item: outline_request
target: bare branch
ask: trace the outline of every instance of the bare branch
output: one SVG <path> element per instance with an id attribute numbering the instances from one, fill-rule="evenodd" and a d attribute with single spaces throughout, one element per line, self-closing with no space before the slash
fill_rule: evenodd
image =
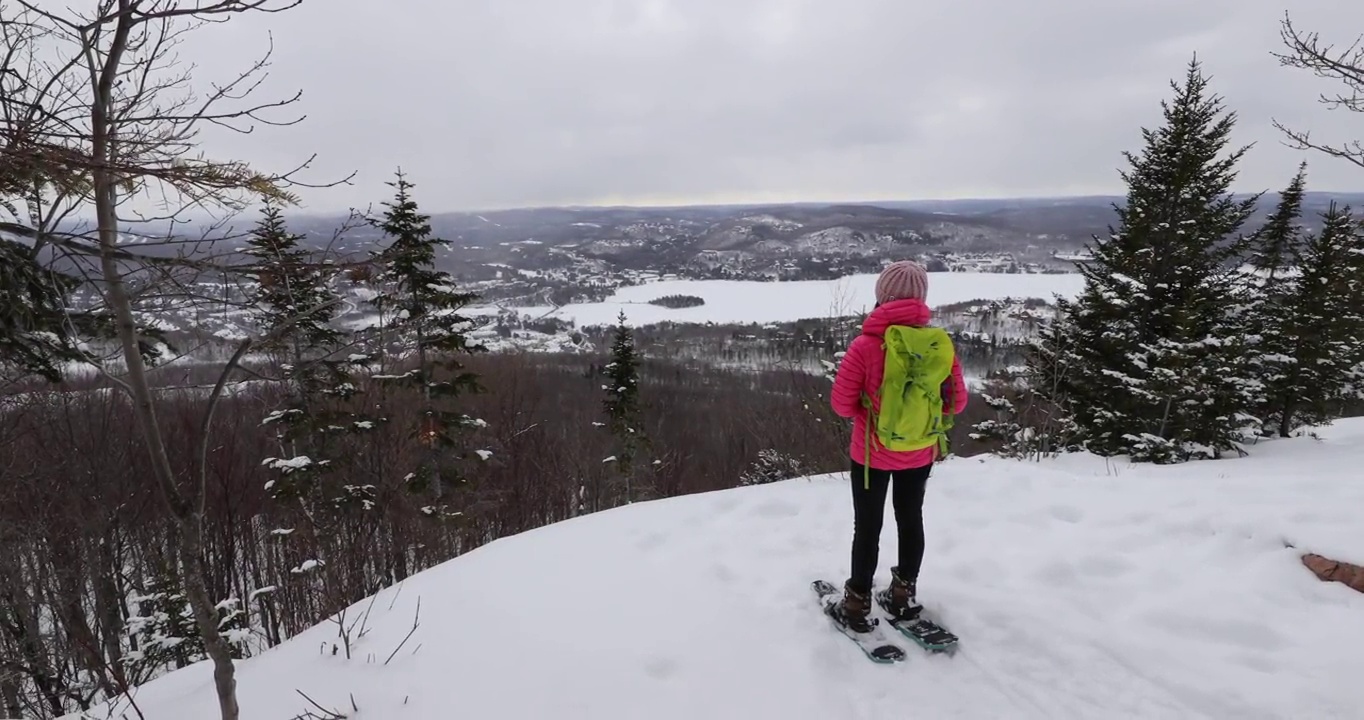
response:
<path id="1" fill-rule="evenodd" d="M 1302 31 L 1294 26 L 1289 15 L 1285 13 L 1280 32 L 1281 40 L 1288 51 L 1271 53 L 1279 60 L 1280 65 L 1309 71 L 1316 77 L 1333 81 L 1344 86 L 1345 90 L 1330 94 L 1319 94 L 1319 102 L 1330 110 L 1344 110 L 1350 112 L 1364 112 L 1364 34 L 1342 49 L 1330 44 L 1323 44 L 1318 33 Z M 1272 124 L 1286 136 L 1288 145 L 1296 149 L 1317 151 L 1364 168 L 1364 145 L 1359 141 L 1351 141 L 1341 144 L 1320 143 L 1312 140 L 1309 132 L 1290 129 L 1275 119 Z"/>
<path id="2" fill-rule="evenodd" d="M 417 602 L 412 626 L 409 631 L 386 659 L 383 664 L 386 666 L 408 641 L 420 626 L 421 597 L 419 596 Z"/>
<path id="3" fill-rule="evenodd" d="M 1295 149 L 1317 151 L 1332 157 L 1345 160 L 1364 169 L 1364 144 L 1359 141 L 1349 141 L 1341 145 L 1333 145 L 1315 142 L 1310 139 L 1310 133 L 1291 129 L 1278 121 L 1272 121 L 1273 126 L 1284 134 L 1288 139 L 1287 145 Z"/>
<path id="4" fill-rule="evenodd" d="M 334 710 L 330 710 L 322 706 L 300 690 L 296 689 L 296 692 L 306 700 L 310 704 L 323 714 L 318 716 L 310 711 L 303 715 L 296 716 L 296 720 L 299 718 L 310 720 L 342 720 L 346 716 Z"/>

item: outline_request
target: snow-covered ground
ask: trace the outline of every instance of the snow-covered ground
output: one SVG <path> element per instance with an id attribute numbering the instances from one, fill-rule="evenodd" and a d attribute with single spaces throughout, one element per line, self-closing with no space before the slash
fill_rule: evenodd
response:
<path id="1" fill-rule="evenodd" d="M 637 504 L 505 538 L 380 593 L 351 660 L 332 652 L 337 630 L 328 623 L 239 666 L 242 718 L 285 719 L 313 709 L 298 692 L 358 719 L 435 720 L 454 718 L 635 720 L 893 718 L 1220 718 L 1361 718 L 1359 684 L 1364 675 L 1364 594 L 1316 579 L 1298 560 L 1303 551 L 1364 563 L 1363 420 L 1325 429 L 1322 438 L 1265 442 L 1249 458 L 1166 467 L 1132 466 L 1082 455 L 1034 464 L 990 458 L 953 459 L 934 472 L 926 504 L 928 549 L 920 590 L 928 608 L 964 638 L 956 656 L 928 656 L 911 647 L 906 663 L 873 665 L 817 611 L 808 583 L 817 576 L 839 582 L 847 571 L 851 513 L 846 479 L 835 475 Z M 149 684 L 136 697 L 146 720 L 217 717 L 209 668 L 202 663 Z M 895 528 L 888 518 L 878 580 L 885 583 Z M 364 601 L 350 610 L 352 619 L 372 605 Z"/>
<path id="2" fill-rule="evenodd" d="M 573 304 L 557 309 L 549 307 L 522 307 L 517 312 L 535 317 L 552 316 L 574 321 L 580 327 L 615 324 L 619 313 L 624 310 L 630 325 L 644 325 L 669 321 L 683 323 L 763 323 L 862 314 L 872 309 L 876 274 L 861 274 L 835 280 L 774 282 L 721 280 L 668 280 L 621 288 L 604 302 Z M 1052 299 L 1054 294 L 1072 298 L 1084 287 L 1082 274 L 1050 274 L 930 273 L 928 301 L 933 307 L 978 299 L 1029 298 Z M 703 306 L 675 309 L 653 305 L 649 302 L 669 295 L 691 295 L 705 299 Z M 494 313 L 497 307 L 468 308 L 468 314 Z"/>

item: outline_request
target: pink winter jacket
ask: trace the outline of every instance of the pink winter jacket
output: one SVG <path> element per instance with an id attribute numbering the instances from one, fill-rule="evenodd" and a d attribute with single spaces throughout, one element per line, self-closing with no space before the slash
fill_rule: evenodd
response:
<path id="1" fill-rule="evenodd" d="M 863 392 L 872 399 L 875 408 L 879 412 L 878 391 L 884 368 L 884 355 L 881 347 L 882 337 L 887 327 L 894 325 L 927 326 L 932 313 L 923 301 L 916 299 L 890 301 L 874 309 L 864 321 L 861 334 L 851 342 L 837 372 L 831 395 L 831 406 L 839 416 L 854 419 L 849 451 L 851 458 L 864 466 L 869 464 L 863 459 L 868 412 L 862 406 Z M 900 470 L 921 467 L 933 463 L 937 447 L 905 452 L 885 450 L 873 431 L 871 435 L 871 468 L 882 470 Z M 967 390 L 963 377 L 959 359 L 954 358 L 950 381 L 953 389 L 954 413 L 960 413 L 967 406 Z"/>

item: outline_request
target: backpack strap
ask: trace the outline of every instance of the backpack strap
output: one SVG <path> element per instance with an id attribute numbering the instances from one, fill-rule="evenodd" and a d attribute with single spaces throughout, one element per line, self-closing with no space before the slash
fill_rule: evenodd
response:
<path id="1" fill-rule="evenodd" d="M 936 461 L 945 460 L 951 450 L 949 434 L 954 425 L 955 413 L 955 388 L 950 376 L 943 384 L 942 390 L 945 400 L 940 429 Z"/>
<path id="2" fill-rule="evenodd" d="M 864 475 L 864 490 L 870 490 L 870 484 L 871 434 L 872 425 L 875 421 L 875 413 L 872 400 L 865 392 L 862 395 L 862 404 L 867 411 L 867 418 L 864 429 L 864 455 L 863 459 Z"/>

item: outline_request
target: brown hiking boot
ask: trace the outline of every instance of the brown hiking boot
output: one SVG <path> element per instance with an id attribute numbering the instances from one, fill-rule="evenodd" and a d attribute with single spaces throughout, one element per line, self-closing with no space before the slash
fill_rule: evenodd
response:
<path id="1" fill-rule="evenodd" d="M 904 620 L 916 618 L 922 610 L 922 606 L 916 599 L 916 580 L 904 578 L 900 573 L 898 568 L 891 568 L 892 578 L 889 588 L 885 591 L 881 598 L 884 609 L 895 618 Z"/>
<path id="2" fill-rule="evenodd" d="M 871 605 L 871 599 L 869 594 L 861 594 L 852 589 L 849 585 L 845 584 L 845 593 L 843 599 L 838 602 L 834 608 L 837 618 L 850 629 L 859 633 L 869 632 L 873 629 L 869 619 Z"/>

